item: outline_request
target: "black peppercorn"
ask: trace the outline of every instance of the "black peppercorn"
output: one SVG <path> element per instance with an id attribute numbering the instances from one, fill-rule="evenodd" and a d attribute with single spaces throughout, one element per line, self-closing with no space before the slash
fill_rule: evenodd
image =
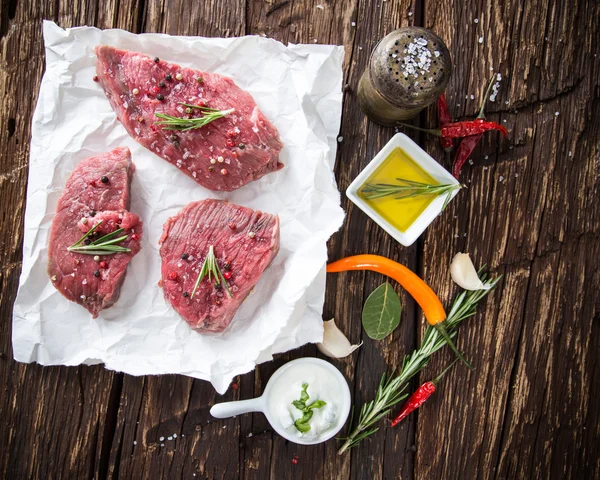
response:
<path id="1" fill-rule="evenodd" d="M 189 254 L 187 253 L 183 253 L 181 256 L 181 257 L 183 260 L 187 260 L 189 256 Z"/>
<path id="2" fill-rule="evenodd" d="M 166 77 L 165 77 L 167 81 L 171 81 L 172 79 L 172 78 L 171 74 L 167 74 Z"/>
<path id="3" fill-rule="evenodd" d="M 154 62 L 157 63 L 160 61 L 159 58 L 160 57 L 154 57 Z"/>
<path id="4" fill-rule="evenodd" d="M 109 180 L 107 176 L 102 176 L 101 178 L 101 182 L 105 184 L 106 184 L 110 181 Z"/>
<path id="5" fill-rule="evenodd" d="M 245 148 L 245 144 L 244 143 L 240 143 L 239 146 L 240 149 L 244 149 Z"/>
<path id="6" fill-rule="evenodd" d="M 84 241 L 85 246 L 86 245 L 90 245 L 91 244 L 91 240 L 88 238 L 87 237 Z"/>
<path id="7" fill-rule="evenodd" d="M 173 140 L 173 145 L 175 148 L 179 148 L 180 144 L 179 141 L 175 140 L 174 142 Z"/>
<path id="8" fill-rule="evenodd" d="M 183 292 L 183 297 L 188 297 L 189 295 L 189 293 L 187 292 Z"/>
<path id="9" fill-rule="evenodd" d="M 100 277 L 100 272 L 99 270 L 95 270 L 93 273 L 94 276 L 96 277 Z"/>
<path id="10" fill-rule="evenodd" d="M 90 215 L 91 217 L 95 217 L 97 212 L 95 210 L 91 210 L 93 211 L 90 211 Z"/>
<path id="11" fill-rule="evenodd" d="M 161 101 L 164 100 L 164 95 L 160 94 L 157 94 L 156 98 Z"/>
<path id="12" fill-rule="evenodd" d="M 178 137 L 175 135 L 171 135 L 170 138 L 171 141 L 173 142 L 177 141 Z"/>
<path id="13" fill-rule="evenodd" d="M 166 82 L 162 81 L 158 84 L 161 88 L 165 87 L 165 83 Z"/>

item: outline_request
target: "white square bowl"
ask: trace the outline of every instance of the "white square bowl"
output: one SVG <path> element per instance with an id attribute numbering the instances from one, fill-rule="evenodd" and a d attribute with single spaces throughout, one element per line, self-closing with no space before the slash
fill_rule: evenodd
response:
<path id="1" fill-rule="evenodd" d="M 440 183 L 458 185 L 460 184 L 452 175 L 405 134 L 397 133 L 381 150 L 356 178 L 346 190 L 347 197 L 397 241 L 406 247 L 412 245 L 423 232 L 441 212 L 446 198 L 445 194 L 437 196 L 407 230 L 403 233 L 393 226 L 379 214 L 363 199 L 357 194 L 360 189 L 379 166 L 392 152 L 396 147 L 400 148 L 424 170 Z M 459 189 L 455 189 L 451 194 L 450 200 L 458 193 Z"/>

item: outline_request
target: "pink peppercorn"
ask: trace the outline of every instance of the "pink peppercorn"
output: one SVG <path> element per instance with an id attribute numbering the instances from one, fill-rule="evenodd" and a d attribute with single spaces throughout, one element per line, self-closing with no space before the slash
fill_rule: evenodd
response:
<path id="1" fill-rule="evenodd" d="M 101 269 L 106 269 L 107 267 L 108 266 L 106 261 L 101 261 L 99 265 Z"/>
<path id="2" fill-rule="evenodd" d="M 177 274 L 175 271 L 170 271 L 168 274 L 168 279 L 173 281 L 177 280 L 178 275 Z"/>
<path id="3" fill-rule="evenodd" d="M 227 271 L 223 273 L 223 276 L 226 280 L 230 280 L 232 276 L 232 273 L 229 271 Z"/>
<path id="4" fill-rule="evenodd" d="M 227 175 L 228 172 L 227 169 L 223 168 L 224 169 L 221 169 L 220 173 L 223 175 Z"/>

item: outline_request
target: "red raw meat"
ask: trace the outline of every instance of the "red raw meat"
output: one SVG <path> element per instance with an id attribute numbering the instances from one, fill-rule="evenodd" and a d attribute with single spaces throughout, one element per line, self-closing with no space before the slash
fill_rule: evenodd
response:
<path id="1" fill-rule="evenodd" d="M 160 240 L 160 253 L 162 260 L 162 286 L 165 297 L 182 317 L 196 330 L 202 332 L 221 332 L 230 324 L 237 310 L 248 295 L 279 250 L 279 216 L 264 213 L 218 200 L 209 199 L 190 203 L 165 223 L 163 234 Z M 219 267 L 227 279 L 233 297 L 229 296 L 225 288 L 216 286 L 207 279 L 203 279 L 192 299 L 192 292 L 207 253 L 212 244 Z"/>
<path id="2" fill-rule="evenodd" d="M 100 310 L 110 307 L 118 300 L 128 264 L 133 257 L 141 249 L 142 224 L 138 216 L 127 211 L 130 203 L 130 184 L 135 168 L 128 148 L 118 148 L 111 151 L 81 161 L 71 174 L 57 205 L 57 211 L 52 223 L 49 244 L 48 272 L 53 284 L 64 297 L 83 306 L 96 318 Z M 102 222 L 95 232 L 99 235 L 109 233 L 120 227 L 124 228 L 128 238 L 118 244 L 132 250 L 109 255 L 102 255 L 95 261 L 93 255 L 70 252 L 66 249 L 75 243 L 101 219 Z M 102 182 L 102 177 L 106 177 L 106 183 Z"/>
<path id="3" fill-rule="evenodd" d="M 277 129 L 263 116 L 251 95 L 238 87 L 230 78 L 217 74 L 192 70 L 135 52 L 125 51 L 102 45 L 96 48 L 97 62 L 96 69 L 98 78 L 113 109 L 129 134 L 139 143 L 168 162 L 174 165 L 201 185 L 211 190 L 231 191 L 282 167 L 278 157 L 282 147 Z M 154 116 L 156 112 L 178 117 L 187 117 L 185 108 L 179 102 L 222 110 L 235 109 L 235 111 L 200 128 L 184 132 L 165 129 L 155 123 L 161 120 Z"/>

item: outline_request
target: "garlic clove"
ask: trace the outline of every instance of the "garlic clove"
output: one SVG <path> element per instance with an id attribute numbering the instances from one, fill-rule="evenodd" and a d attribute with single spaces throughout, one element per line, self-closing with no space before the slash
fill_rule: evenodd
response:
<path id="1" fill-rule="evenodd" d="M 349 355 L 363 344 L 352 345 L 347 338 L 336 325 L 334 318 L 328 321 L 324 321 L 324 329 L 323 342 L 316 345 L 319 351 L 325 355 L 332 358 L 342 358 Z"/>
<path id="2" fill-rule="evenodd" d="M 491 287 L 485 284 L 481 281 L 471 260 L 469 254 L 463 253 L 457 253 L 454 257 L 451 263 L 450 268 L 451 277 L 454 282 L 465 290 L 487 290 Z"/>

